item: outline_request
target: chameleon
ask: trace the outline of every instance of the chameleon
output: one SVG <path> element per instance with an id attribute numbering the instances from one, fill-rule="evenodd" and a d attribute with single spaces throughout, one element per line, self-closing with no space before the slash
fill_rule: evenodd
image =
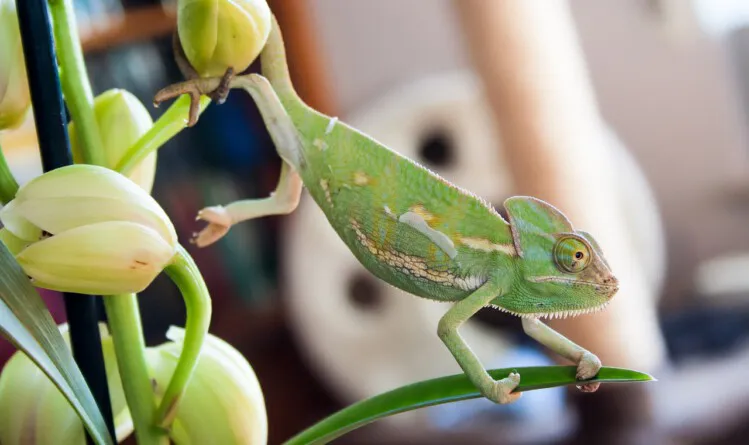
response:
<path id="1" fill-rule="evenodd" d="M 587 232 L 575 229 L 563 213 L 549 203 L 533 197 L 513 196 L 504 201 L 507 221 L 487 202 L 334 117 L 320 113 L 303 102 L 295 91 L 289 75 L 283 39 L 274 17 L 271 32 L 260 56 L 262 73 L 235 74 L 229 69 L 224 77 L 194 78 L 165 87 L 154 96 L 155 104 L 189 93 L 194 107 L 202 95 L 225 96 L 232 89 L 242 89 L 251 95 L 258 108 L 282 163 L 278 184 L 270 196 L 260 199 L 247 199 L 202 209 L 196 218 L 208 223 L 191 241 L 203 248 L 222 238 L 234 224 L 260 217 L 289 214 L 297 207 L 304 187 L 356 259 L 374 276 L 406 292 L 430 300 L 453 303 L 438 323 L 437 334 L 466 375 L 484 397 L 499 404 L 512 403 L 522 395 L 515 391 L 522 377 L 516 372 L 497 380 L 491 377 L 459 332 L 459 328 L 482 308 L 489 306 L 521 318 L 525 334 L 577 365 L 578 388 L 584 392 L 597 391 L 598 383 L 584 381 L 595 377 L 602 365 L 598 357 L 551 328 L 540 319 L 571 317 L 604 309 L 618 290 L 618 282 L 595 239 Z M 188 126 L 197 121 L 198 110 L 191 110 Z"/>

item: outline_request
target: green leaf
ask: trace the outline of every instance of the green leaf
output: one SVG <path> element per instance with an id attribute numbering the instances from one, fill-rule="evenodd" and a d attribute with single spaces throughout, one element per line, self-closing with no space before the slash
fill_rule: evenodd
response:
<path id="1" fill-rule="evenodd" d="M 38 293 L 5 245 L 0 242 L 0 333 L 7 338 L 19 349 L 28 355 L 61 391 L 81 418 L 85 426 L 96 443 L 110 445 L 112 441 L 101 413 L 55 322 Z"/>
<path id="2" fill-rule="evenodd" d="M 424 407 L 482 397 L 464 374 L 460 374 L 415 383 L 384 393 L 354 404 L 326 418 L 287 441 L 284 445 L 301 445 L 324 444 L 362 426 L 388 416 Z M 548 366 L 544 367 L 511 368 L 490 370 L 490 374 L 497 379 L 503 378 L 513 371 L 520 373 L 521 380 L 516 392 L 528 391 L 581 383 L 575 378 L 576 366 Z M 610 383 L 651 381 L 656 380 L 648 374 L 621 368 L 602 367 L 595 379 L 585 381 L 594 382 Z"/>

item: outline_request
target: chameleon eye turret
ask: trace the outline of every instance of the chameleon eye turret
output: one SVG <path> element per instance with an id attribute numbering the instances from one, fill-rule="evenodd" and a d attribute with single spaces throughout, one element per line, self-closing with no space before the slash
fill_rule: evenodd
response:
<path id="1" fill-rule="evenodd" d="M 589 265 L 591 258 L 591 251 L 587 244 L 578 238 L 571 235 L 565 235 L 556 242 L 553 253 L 555 262 L 561 271 L 571 273 L 578 273 L 583 271 Z"/>

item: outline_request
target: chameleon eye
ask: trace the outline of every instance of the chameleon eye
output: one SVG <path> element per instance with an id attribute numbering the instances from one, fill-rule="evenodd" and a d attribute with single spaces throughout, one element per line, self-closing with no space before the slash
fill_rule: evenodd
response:
<path id="1" fill-rule="evenodd" d="M 588 246 L 582 241 L 574 237 L 566 236 L 558 240 L 554 248 L 554 260 L 557 265 L 562 271 L 572 273 L 578 273 L 586 268 L 590 261 L 591 255 Z"/>

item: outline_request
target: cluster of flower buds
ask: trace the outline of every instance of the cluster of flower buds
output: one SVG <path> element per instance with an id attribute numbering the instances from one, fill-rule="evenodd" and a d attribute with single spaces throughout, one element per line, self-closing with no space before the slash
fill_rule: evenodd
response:
<path id="1" fill-rule="evenodd" d="M 94 98 L 94 111 L 106 164 L 102 166 L 78 164 L 49 171 L 18 188 L 14 198 L 0 209 L 0 239 L 8 248 L 36 287 L 82 294 L 109 295 L 137 293 L 143 290 L 165 269 L 168 274 L 184 260 L 185 251 L 180 246 L 171 220 L 150 194 L 155 175 L 156 153 L 150 154 L 126 177 L 113 170 L 128 152 L 155 125 L 145 106 L 128 91 L 113 88 Z M 146 350 L 146 359 L 153 384 L 154 403 L 177 407 L 168 428 L 169 439 L 175 444 L 231 443 L 265 444 L 267 440 L 267 420 L 262 391 L 252 367 L 235 348 L 206 332 L 210 315 L 210 300 L 207 305 L 194 304 L 187 331 L 173 326 L 167 334 L 169 342 Z M 265 0 L 178 0 L 178 35 L 185 55 L 199 76 L 221 76 L 231 67 L 238 73 L 245 70 L 260 53 L 271 30 L 271 12 Z M 0 444 L 78 444 L 84 442 L 82 423 L 62 394 L 26 355 L 18 351 L 0 372 Z M 22 122 L 31 105 L 14 0 L 0 0 L 0 130 L 13 128 Z M 107 329 L 102 325 L 102 342 L 118 442 L 133 433 L 134 427 L 121 382 L 114 345 Z M 76 121 L 68 126 L 74 161 L 83 162 Z M 174 384 L 175 375 L 190 374 L 186 385 Z M 191 286 L 201 293 L 202 278 Z M 67 326 L 60 326 L 62 334 L 67 337 Z M 183 357 L 192 354 L 192 363 Z"/>
<path id="2" fill-rule="evenodd" d="M 0 219 L 4 226 L 0 233 L 24 270 L 36 286 L 59 291 L 103 295 L 141 292 L 173 260 L 177 247 L 177 235 L 171 222 L 161 207 L 147 192 L 122 175 L 104 167 L 80 164 L 57 169 L 37 177 L 20 188 L 15 198 L 0 210 Z"/>
<path id="3" fill-rule="evenodd" d="M 177 416 L 169 432 L 169 440 L 176 445 L 206 444 L 232 444 L 265 445 L 267 441 L 267 419 L 262 391 L 252 367 L 236 349 L 215 336 L 209 336 L 205 343 L 198 366 L 187 388 Z M 84 443 L 84 430 L 81 421 L 62 394 L 39 368 L 23 353 L 17 352 L 11 358 L 0 375 L 0 443 L 10 445 L 78 445 Z M 119 443 L 133 433 L 133 425 L 120 380 L 112 338 L 104 325 L 101 325 L 102 345 L 113 412 L 117 439 Z M 172 326 L 167 333 L 170 342 L 146 350 L 146 356 L 155 387 L 155 399 L 161 396 L 175 368 L 182 346 L 183 330 Z M 68 340 L 67 325 L 60 325 L 61 333 Z"/>
<path id="4" fill-rule="evenodd" d="M 182 445 L 195 444 L 232 444 L 265 445 L 267 440 L 267 419 L 262 390 L 253 369 L 240 352 L 218 337 L 209 335 L 205 341 L 200 360 L 187 388 L 171 430 L 170 438 L 176 444 Z M 185 330 L 172 326 L 166 335 L 172 341 L 148 350 L 147 357 L 155 383 L 157 397 L 161 396 L 176 365 L 176 359 L 180 353 Z"/>
<path id="5" fill-rule="evenodd" d="M 83 426 L 75 411 L 59 390 L 41 370 L 24 353 L 16 352 L 6 364 L 0 377 L 0 443 L 11 445 L 79 445 L 85 443 Z M 117 439 L 122 441 L 133 432 L 133 425 L 125 399 L 116 360 L 113 341 L 105 325 L 100 324 L 103 352 Z M 69 346 L 68 326 L 64 324 L 58 327 Z"/>

